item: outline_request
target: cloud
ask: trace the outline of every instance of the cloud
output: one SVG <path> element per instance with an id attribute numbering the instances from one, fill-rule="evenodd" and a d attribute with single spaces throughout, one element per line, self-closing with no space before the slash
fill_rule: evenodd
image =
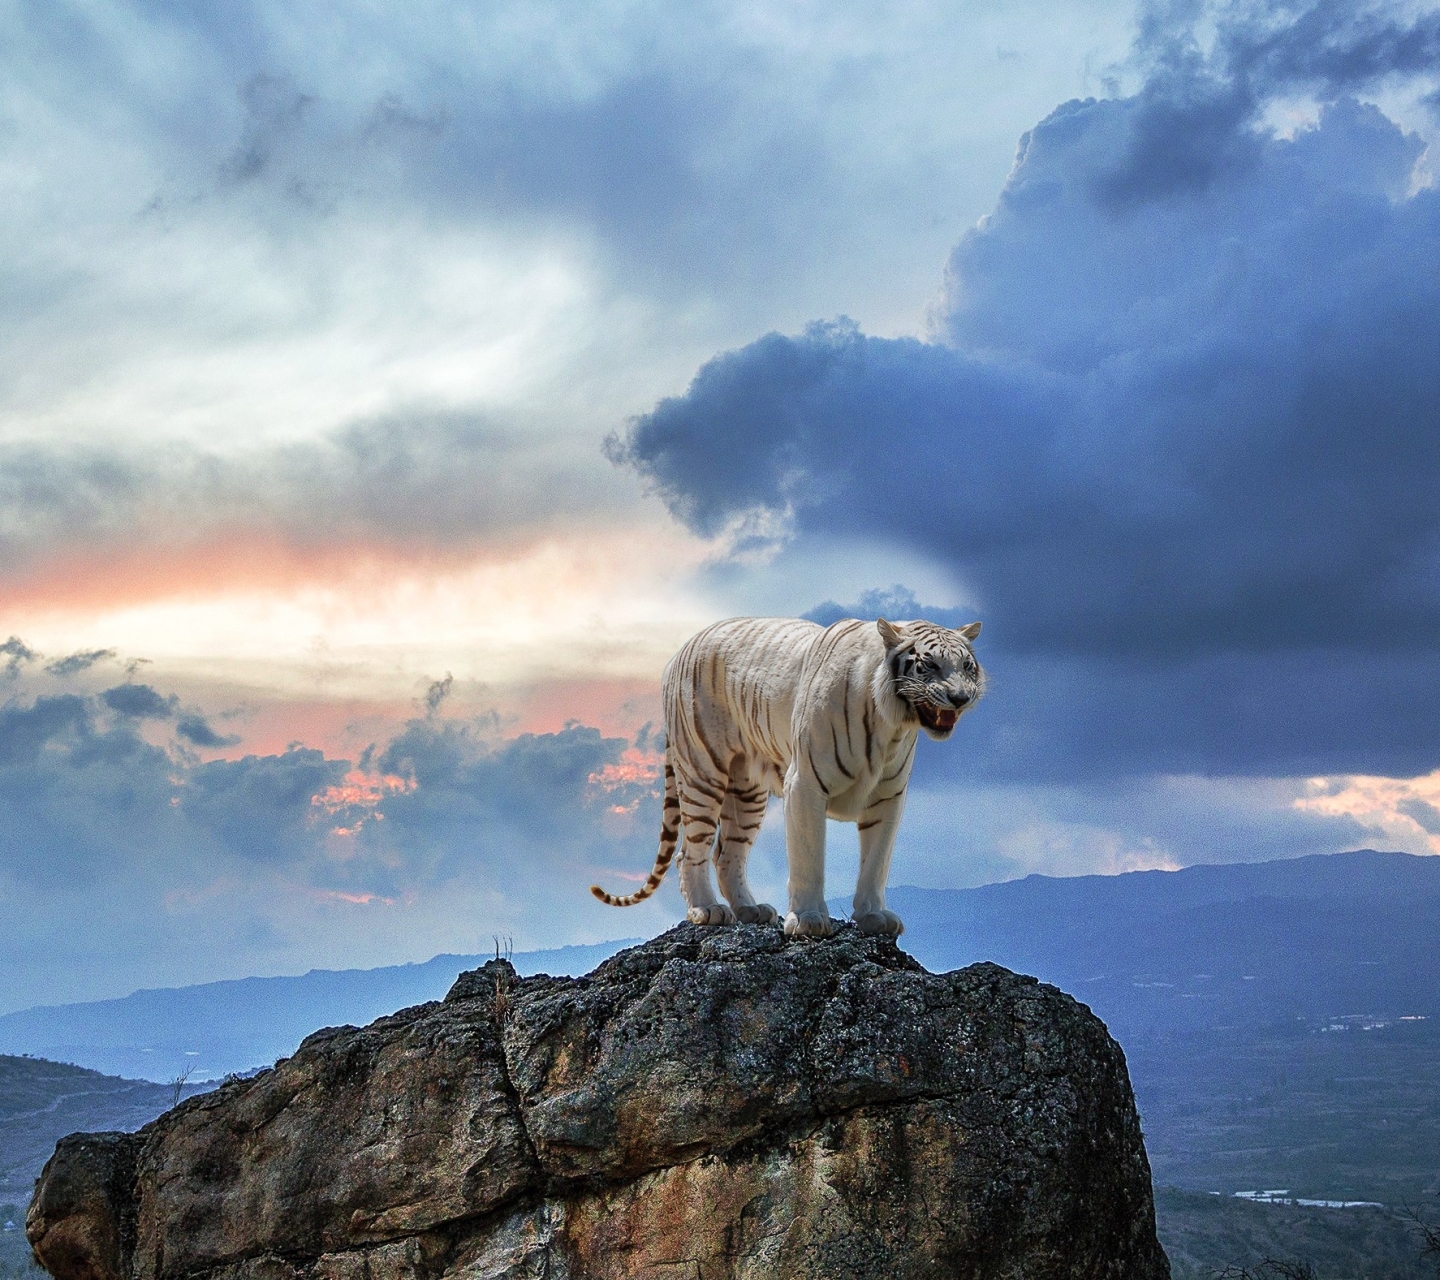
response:
<path id="1" fill-rule="evenodd" d="M 117 657 L 114 649 L 98 649 L 76 652 L 46 665 L 45 670 L 50 674 L 62 680 L 83 672 L 99 662 Z"/>
<path id="2" fill-rule="evenodd" d="M 0 603 L 91 604 L 95 597 L 242 592 L 264 576 L 330 579 L 373 557 L 447 562 L 582 525 L 638 518 L 634 481 L 605 466 L 597 440 L 705 351 L 767 317 L 804 314 L 802 298 L 837 299 L 906 326 L 963 205 L 1008 164 L 1012 133 L 995 118 L 1030 119 L 1026 98 L 1081 81 L 1088 56 L 1124 38 L 1129 0 L 1057 18 L 1053 30 L 1076 36 L 1019 87 L 1014 67 L 994 65 L 991 36 L 1027 53 L 1028 20 L 920 8 L 878 28 L 864 2 L 776 16 L 732 5 L 664 13 L 628 3 L 575 14 L 547 0 L 521 0 L 479 13 L 374 5 L 329 22 L 267 0 L 216 11 L 105 0 L 0 15 L 12 128 L 0 140 L 7 165 L 30 178 L 0 214 L 0 240 L 20 246 L 0 311 Z"/>
<path id="3" fill-rule="evenodd" d="M 1440 808 L 1429 802 L 1417 799 L 1400 801 L 1396 806 L 1396 811 L 1399 815 L 1410 818 L 1430 836 L 1440 836 Z"/>
<path id="4" fill-rule="evenodd" d="M 1307 780 L 1303 793 L 1292 804 L 1297 812 L 1349 819 L 1373 838 L 1384 840 L 1391 846 L 1422 854 L 1440 854 L 1440 769 L 1425 775 L 1409 778 L 1362 776 L 1319 777 Z"/>
<path id="5" fill-rule="evenodd" d="M 0 708 L 0 759 L 12 760 L 24 758 L 44 750 L 55 740 L 90 737 L 91 729 L 90 717 L 84 700 L 75 694 L 38 698 L 28 705 L 12 702 Z"/>
<path id="6" fill-rule="evenodd" d="M 1440 14 L 1397 15 L 1393 7 L 1345 0 L 1234 6 L 1219 11 L 1213 48 L 1203 53 L 1195 31 L 1195 11 L 1179 4 L 1144 4 L 1134 59 L 1150 73 L 1133 100 L 1123 140 L 1109 163 L 1092 177 L 1099 202 L 1115 208 L 1181 193 L 1198 193 L 1216 181 L 1234 180 L 1262 160 L 1263 140 L 1252 127 L 1269 101 L 1306 92 L 1330 103 L 1410 77 L 1433 74 L 1440 65 Z"/>
<path id="7" fill-rule="evenodd" d="M 434 716 L 453 689 L 454 679 L 452 674 L 448 673 L 443 679 L 431 683 L 427 689 L 424 699 L 427 715 Z"/>
<path id="8" fill-rule="evenodd" d="M 1218 52 L 1233 82 L 1249 86 L 1254 99 L 1299 86 L 1330 98 L 1371 89 L 1393 78 L 1433 72 L 1440 66 L 1440 13 L 1398 13 L 1392 6 L 1328 0 L 1309 4 L 1291 2 L 1284 5 L 1255 7 L 1221 30 Z"/>
<path id="9" fill-rule="evenodd" d="M 239 145 L 221 167 L 222 182 L 239 184 L 259 178 L 272 166 L 277 152 L 296 133 L 315 104 L 314 96 L 299 91 L 290 75 L 256 73 L 240 87 L 239 96 L 245 110 L 245 123 Z"/>
<path id="10" fill-rule="evenodd" d="M 30 883 L 44 890 L 87 888 L 142 850 L 164 845 L 163 832 L 169 827 L 170 761 L 163 750 L 140 739 L 129 716 L 107 724 L 94 700 L 69 693 L 6 703 L 0 710 L 0 802 L 7 816 L 0 839 L 0 881 Z"/>
<path id="11" fill-rule="evenodd" d="M 209 748 L 222 748 L 237 745 L 241 740 L 240 735 L 223 735 L 216 732 L 204 716 L 194 712 L 180 714 L 176 723 L 176 734 L 194 746 Z"/>
<path id="12" fill-rule="evenodd" d="M 986 883 L 1029 875 L 1115 874 L 1131 870 L 1185 866 L 1200 863 L 1263 861 L 1372 846 L 1430 852 L 1412 823 L 1410 839 L 1399 838 L 1398 830 L 1339 809 L 1322 811 L 1302 803 L 1316 791 L 1310 779 L 1205 778 L 1191 774 L 1135 779 L 1087 781 L 1083 785 L 955 784 L 929 767 L 944 750 L 937 744 L 922 744 L 918 760 L 925 767 L 908 796 L 891 882 L 942 887 Z M 844 839 L 833 842 L 849 864 L 835 867 L 834 883 L 854 874 L 857 851 Z"/>
<path id="13" fill-rule="evenodd" d="M 659 927 L 679 916 L 680 898 L 673 882 L 649 904 L 619 917 L 582 891 L 591 882 L 619 885 L 649 869 L 659 826 L 662 756 L 649 725 L 627 739 L 574 723 L 557 732 L 505 737 L 497 716 L 453 717 L 426 709 L 352 759 L 296 744 L 282 751 L 200 762 L 178 731 L 189 711 L 144 726 L 149 735 L 173 722 L 172 741 L 147 742 L 135 711 L 167 712 L 176 705 L 163 689 L 125 684 L 106 691 L 146 689 L 135 701 L 69 693 L 12 698 L 0 711 L 0 967 L 23 978 L 27 1002 L 111 994 L 139 985 L 422 958 L 502 931 L 531 942 L 573 941 Z M 1038 785 L 981 773 L 957 777 L 949 762 L 993 753 L 972 735 L 963 742 L 922 745 L 894 878 L 901 883 L 972 883 L 1019 874 L 1091 872 L 1352 847 L 1394 832 L 1420 843 L 1437 782 L 1345 777 L 1306 782 L 1182 777 Z M 783 823 L 775 812 L 753 859 L 755 887 L 776 902 L 784 895 Z M 831 850 L 831 885 L 854 880 L 853 827 L 836 831 Z"/>
<path id="14" fill-rule="evenodd" d="M 251 0 L 219 10 L 100 0 L 0 15 L 11 128 L 0 144 L 26 182 L 0 214 L 6 242 L 25 246 L 0 311 L 6 433 L 36 439 L 96 434 L 124 440 L 187 433 L 228 443 L 264 434 L 292 436 L 407 407 L 512 404 L 521 385 L 525 425 L 593 437 L 671 381 L 692 353 L 776 315 L 836 304 L 907 326 L 938 254 L 1006 170 L 1016 125 L 1124 46 L 1131 0 L 1109 0 L 1035 24 L 1031 0 L 992 13 L 920 6 L 878 25 L 864 0 L 781 14 L 724 3 L 669 11 L 631 2 L 576 11 L 548 0 L 513 0 L 482 12 L 372 5 L 325 20 L 271 0 Z M 1024 55 L 1024 71 L 995 58 L 996 42 Z"/>
<path id="15" fill-rule="evenodd" d="M 0 653 L 6 656 L 5 676 L 12 679 L 17 676 L 24 664 L 37 660 L 39 655 L 25 645 L 21 638 L 11 635 L 0 647 Z"/>
<path id="16" fill-rule="evenodd" d="M 542 227 L 591 240 L 632 284 L 661 293 L 775 293 L 821 266 L 816 239 L 850 250 L 859 270 L 873 270 L 856 251 L 865 232 L 894 220 L 897 185 L 939 217 L 952 203 L 922 183 L 927 164 L 966 185 L 973 162 L 952 144 L 990 113 L 986 98 L 1015 95 L 1014 80 L 990 53 L 991 40 L 1029 44 L 1025 14 L 1000 23 L 940 12 L 893 16 L 882 32 L 865 5 L 833 5 L 822 20 L 790 12 L 781 20 L 720 5 L 658 16 L 645 5 L 620 5 L 578 14 L 539 0 L 478 14 L 429 13 L 423 22 L 383 5 L 323 30 L 278 6 L 259 2 L 221 16 L 178 11 L 126 15 L 150 44 L 183 51 L 220 90 L 196 103 L 183 75 L 163 101 L 191 106 L 191 121 L 155 120 L 170 170 L 254 208 L 263 195 L 294 216 L 424 204 L 436 215 L 458 222 Z M 1078 64 L 1095 44 L 1121 37 L 1126 6 L 1106 6 L 1076 26 Z M 72 64 L 84 72 L 107 43 L 93 28 Z M 957 61 L 982 90 L 967 101 L 954 82 Z M 186 202 L 173 175 L 164 205 L 169 214 Z M 941 127 L 924 115 L 937 101 L 952 117 Z M 870 256 L 893 252 L 871 234 Z M 341 55 L 341 48 L 371 50 L 364 58 Z"/>
<path id="17" fill-rule="evenodd" d="M 826 627 L 845 618 L 903 620 L 924 619 L 946 627 L 957 628 L 974 619 L 969 610 L 922 605 L 910 590 L 899 583 L 887 589 L 871 589 L 862 593 L 854 605 L 841 605 L 833 601 L 826 601 L 800 616 Z"/>
<path id="18" fill-rule="evenodd" d="M 872 334 L 908 332 L 939 260 L 1004 179 L 1016 133 L 1109 62 L 1130 6 L 909 7 L 877 25 L 871 8 L 560 7 L 532 0 L 461 13 L 368 6 L 335 18 L 269 2 L 182 7 L 31 5 L 0 18 L 10 81 L 4 163 L 29 184 L 0 213 L 6 244 L 22 245 L 0 313 L 5 429 L 0 444 L 0 601 L 201 597 L 304 576 L 334 590 L 290 634 L 325 635 L 372 583 L 355 567 L 390 557 L 444 569 L 633 515 L 634 477 L 609 473 L 593 447 L 603 431 L 715 350 L 761 328 L 851 310 Z M 1069 102 L 1032 130 L 994 213 L 955 250 L 931 342 L 882 340 L 843 322 L 762 340 L 710 363 L 687 395 L 658 407 L 617 447 L 697 530 L 910 552 L 800 599 L 850 611 L 898 607 L 906 597 L 977 600 L 993 693 L 951 749 L 922 754 L 907 845 L 996 871 L 1107 869 L 1212 853 L 1226 833 L 1201 816 L 1243 810 L 1232 837 L 1272 853 L 1361 838 L 1367 817 L 1288 808 L 1267 826 L 1215 770 L 1422 774 L 1434 757 L 1434 284 L 1435 207 L 1411 136 L 1349 95 L 1385 93 L 1430 58 L 1429 18 L 1334 4 L 1225 11 L 1211 43 L 1161 8 L 1145 13 L 1133 95 Z M 512 740 L 433 691 L 413 722 L 362 753 L 294 748 L 201 762 L 230 739 L 150 668 L 151 705 L 113 706 L 83 653 L 50 664 L 53 680 L 0 705 L 0 961 L 15 989 L 63 999 L 82 981 L 118 986 L 472 951 L 496 928 L 547 943 L 646 929 L 675 916 L 676 892 L 622 917 L 569 888 L 647 870 L 658 826 L 653 744 L 578 726 Z M 456 571 L 438 590 L 484 602 L 495 633 L 576 615 L 564 549 L 512 563 L 553 614 Z M 658 629 L 607 630 L 608 579 L 579 647 L 588 667 Z M 1283 137 L 1263 127 L 1278 98 L 1324 101 L 1319 121 Z M 1382 820 L 1418 839 L 1434 796 L 1397 792 Z M 17 640 L 0 648 L 14 692 L 39 656 Z M 412 632 L 477 625 L 428 601 Z M 1195 778 L 1188 806 L 1151 778 L 1159 769 Z M 958 590 L 944 597 L 910 566 L 940 562 Z M 771 894 L 784 892 L 773 822 L 764 857 Z M 194 634 L 234 636 L 237 617 L 215 615 Z M 268 613 L 253 624 L 261 659 L 276 645 Z M 428 649 L 421 670 L 476 672 Z M 631 539 L 616 563 L 666 560 Z M 579 697 L 550 674 L 540 698 Z"/>
<path id="19" fill-rule="evenodd" d="M 974 780 L 1066 783 L 1161 774 L 1298 776 L 1355 772 L 1408 776 L 1431 769 L 1438 753 L 1434 726 L 1440 709 L 1434 684 L 1435 655 L 1427 652 L 1373 656 L 1351 650 L 1300 648 L 1292 652 L 1219 651 L 1172 661 L 1116 656 L 1018 654 L 990 641 L 1003 624 L 989 615 L 977 649 L 988 676 L 988 696 L 966 720 L 955 751 L 936 756 L 935 767 L 954 777 Z"/>
<path id="20" fill-rule="evenodd" d="M 586 856 L 586 851 L 607 848 L 607 858 L 615 853 L 597 820 L 604 807 L 643 797 L 653 801 L 654 776 L 635 778 L 624 787 L 595 790 L 606 768 L 618 762 L 629 742 L 604 736 L 594 728 L 575 725 L 553 734 L 527 734 L 497 742 L 491 725 L 427 719 L 413 721 L 372 758 L 380 775 L 403 778 L 414 785 L 386 801 L 384 827 L 366 827 L 363 838 L 376 848 L 429 847 L 445 866 L 470 855 L 476 836 L 487 848 L 543 848 L 546 863 Z M 514 874 L 527 877 L 537 870 L 517 867 Z M 651 805 L 655 818 L 658 833 L 658 809 Z"/>
<path id="21" fill-rule="evenodd" d="M 209 761 L 185 773 L 179 807 L 184 817 L 216 838 L 227 852 L 246 863 L 303 864 L 315 855 L 316 834 L 312 797 L 340 781 L 350 767 L 348 761 L 328 759 L 318 750 L 296 746 L 278 755 Z"/>
<path id="22" fill-rule="evenodd" d="M 242 739 L 237 735 L 223 735 L 215 731 L 205 716 L 195 710 L 181 711 L 178 696 L 161 694 L 150 685 L 129 683 L 104 690 L 98 697 L 106 707 L 122 716 L 136 720 L 174 720 L 176 737 L 191 746 L 214 749 L 236 746 Z M 55 672 L 51 668 L 53 674 L 66 675 L 76 673 L 72 671 Z M 114 651 L 105 651 L 109 657 Z"/>
<path id="23" fill-rule="evenodd" d="M 683 396 L 662 401 L 610 444 L 613 457 L 636 468 L 689 526 L 711 535 L 760 516 L 810 535 L 867 536 L 913 548 L 944 561 L 980 604 L 996 681 L 985 713 L 1011 742 L 1051 740 L 1061 768 L 1167 768 L 1180 756 L 1199 770 L 1426 769 L 1434 763 L 1440 692 L 1420 674 L 1440 656 L 1440 364 L 1440 192 L 1414 184 L 1422 144 L 1373 107 L 1336 95 L 1312 124 L 1284 137 L 1260 124 L 1260 110 L 1282 90 L 1340 94 L 1433 65 L 1433 17 L 1400 26 L 1375 10 L 1324 3 L 1261 19 L 1257 9 L 1223 13 L 1213 55 L 1201 55 L 1189 27 L 1158 23 L 1141 35 L 1148 79 L 1132 97 L 1067 102 L 1028 133 L 994 212 L 958 244 L 948 266 L 941 341 L 872 339 L 847 322 L 813 325 L 796 338 L 772 334 L 706 363 Z"/>
<path id="24" fill-rule="evenodd" d="M 600 518 L 610 491 L 586 479 L 585 459 L 535 445 L 471 415 L 429 414 L 404 416 L 347 427 L 319 440 L 222 455 L 179 443 L 129 448 L 0 442 L 0 584 L 63 595 L 64 581 L 55 581 L 57 566 L 76 570 L 82 581 L 109 560 L 142 560 L 158 589 L 188 557 L 238 541 L 278 544 L 280 563 L 314 561 L 313 572 L 329 572 L 334 560 L 388 554 L 430 559 L 471 555 L 479 548 L 536 538 L 562 507 L 572 519 Z M 14 663 L 29 659 L 2 645 Z"/>
<path id="25" fill-rule="evenodd" d="M 101 696 L 104 703 L 111 709 L 125 716 L 138 719 L 168 719 L 174 717 L 178 700 L 174 696 L 164 697 L 151 686 L 144 684 L 126 684 L 105 690 Z"/>
<path id="26" fill-rule="evenodd" d="M 229 745 L 200 713 L 181 709 L 175 696 L 149 685 L 126 684 L 92 695 L 73 692 L 12 697 L 0 710 L 0 967 L 24 978 L 31 1002 L 142 982 L 306 967 L 346 956 L 348 964 L 417 958 L 497 930 L 548 941 L 602 935 L 616 924 L 583 888 L 609 869 L 647 870 L 659 828 L 659 759 L 646 735 L 634 742 L 574 724 L 557 733 L 501 737 L 497 717 L 444 718 L 438 704 L 350 760 L 295 743 L 284 751 L 201 761 L 190 747 Z M 640 913 L 653 923 L 677 915 L 675 900 Z"/>

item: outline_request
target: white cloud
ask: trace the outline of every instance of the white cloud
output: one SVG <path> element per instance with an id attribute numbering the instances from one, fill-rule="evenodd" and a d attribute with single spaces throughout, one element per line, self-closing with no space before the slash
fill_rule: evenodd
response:
<path id="1" fill-rule="evenodd" d="M 1417 854 L 1440 854 L 1440 769 L 1411 779 L 1358 775 L 1306 779 L 1304 793 L 1292 802 L 1298 812 L 1352 820 L 1389 848 Z"/>
<path id="2" fill-rule="evenodd" d="M 560 386 L 579 374 L 593 411 L 636 412 L 716 344 L 820 310 L 914 330 L 954 232 L 988 205 L 1022 128 L 1054 100 L 1086 87 L 1086 63 L 1119 57 L 1128 31 L 1127 5 L 1076 13 L 1052 4 L 968 15 L 943 7 L 858 3 L 811 12 L 777 4 L 673 9 L 655 4 L 442 6 L 421 16 L 399 5 L 318 16 L 275 3 L 163 11 L 117 1 L 12 11 L 0 30 L 8 57 L 0 148 L 10 285 L 0 319 L 9 353 L 9 430 L 287 436 L 416 403 L 482 405 L 524 398 L 538 411 L 571 406 Z"/>
<path id="3" fill-rule="evenodd" d="M 63 3 L 0 14 L 0 237 L 6 286 L 0 308 L 0 525 L 11 567 L 4 603 L 47 651 L 113 642 L 191 678 L 282 684 L 309 683 L 312 650 L 356 673 L 391 667 L 376 696 L 439 669 L 460 669 L 464 628 L 475 622 L 611 640 L 630 668 L 653 661 L 678 631 L 728 608 L 803 608 L 800 556 L 746 582 L 695 573 L 695 549 L 601 452 L 603 436 L 671 390 L 713 349 L 814 312 L 850 311 L 881 331 L 918 329 L 953 236 L 991 201 L 1023 126 L 1124 51 L 1129 3 L 1078 12 L 1049 3 L 988 12 L 858 1 L 811 12 L 788 5 L 610 3 L 579 9 L 538 0 L 414 11 L 394 4 L 320 14 L 265 0 L 218 9 Z M 402 470 L 368 469 L 343 443 L 379 423 L 419 454 L 428 491 Z M 491 443 L 451 460 L 428 422 L 484 423 Z M 826 593 L 844 595 L 859 560 L 810 548 Z M 375 591 L 345 570 L 377 549 L 391 558 Z M 473 664 L 498 680 L 512 669 L 481 629 Z M 633 555 L 596 569 L 590 538 L 608 546 L 630 538 Z M 569 613 L 544 601 L 579 572 L 586 580 Z M 541 564 L 546 533 L 576 549 Z M 531 577 L 529 595 L 486 583 Z M 448 607 L 450 591 L 476 602 L 469 612 Z"/>

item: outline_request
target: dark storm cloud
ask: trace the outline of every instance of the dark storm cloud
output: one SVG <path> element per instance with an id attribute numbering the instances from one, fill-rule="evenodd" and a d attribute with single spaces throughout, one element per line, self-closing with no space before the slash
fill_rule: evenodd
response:
<path id="1" fill-rule="evenodd" d="M 1315 4 L 1291 3 L 1243 9 L 1220 32 L 1217 53 L 1228 76 L 1249 86 L 1256 97 L 1298 86 L 1332 97 L 1373 88 L 1392 77 L 1432 72 L 1440 65 L 1440 13 L 1400 16 L 1395 6 L 1384 4 L 1357 4 L 1350 0 L 1323 0 Z"/>
<path id="2" fill-rule="evenodd" d="M 1373 108 L 1343 96 L 1326 104 L 1317 125 L 1284 139 L 1253 124 L 1269 95 L 1285 89 L 1353 89 L 1432 63 L 1433 17 L 1401 27 L 1369 10 L 1329 5 L 1288 11 L 1285 24 L 1234 14 L 1205 60 L 1181 30 L 1154 56 L 1145 88 L 1132 98 L 1066 103 L 1028 134 L 994 213 L 957 246 L 948 269 L 947 344 L 868 338 L 846 323 L 813 326 L 798 338 L 773 334 L 705 365 L 686 393 L 637 420 L 611 453 L 641 470 L 689 525 L 712 534 L 757 508 L 784 513 L 801 531 L 896 539 L 949 562 L 984 607 L 994 733 L 1016 771 L 1042 768 L 1047 752 L 1064 767 L 1143 769 L 1431 768 L 1440 754 L 1440 690 L 1430 676 L 1440 647 L 1440 194 L 1410 188 L 1421 145 Z"/>
<path id="3" fill-rule="evenodd" d="M 1329 648 L 1266 653 L 1218 652 L 1171 662 L 1061 654 L 1017 654 L 990 640 L 1003 624 L 988 625 L 976 647 L 988 675 L 987 698 L 966 718 L 956 752 L 930 752 L 916 772 L 997 781 L 1063 781 L 1152 774 L 1305 776 L 1356 773 L 1409 777 L 1430 771 L 1440 762 L 1436 731 L 1440 700 L 1435 686 L 1436 654 L 1429 652 L 1379 656 Z"/>

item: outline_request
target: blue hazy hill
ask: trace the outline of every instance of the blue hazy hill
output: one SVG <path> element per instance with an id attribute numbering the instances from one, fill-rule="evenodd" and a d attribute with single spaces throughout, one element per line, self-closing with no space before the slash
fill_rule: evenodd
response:
<path id="1" fill-rule="evenodd" d="M 890 902 L 907 922 L 903 945 L 934 972 L 988 959 L 1054 983 L 1091 1005 L 1129 1050 L 1146 1040 L 1230 1027 L 1314 1027 L 1332 1018 L 1426 1018 L 1430 1028 L 1440 1023 L 1440 858 L 1361 851 L 1261 863 L 1194 866 L 1181 871 L 1067 878 L 1037 876 L 965 890 L 891 889 Z M 0 1017 L 0 1053 L 27 1053 L 133 1078 L 167 1081 L 190 1067 L 197 1081 L 265 1064 L 293 1051 L 304 1035 L 323 1025 L 361 1024 L 399 1008 L 442 996 L 458 972 L 484 962 L 488 955 L 442 955 L 424 963 L 365 970 L 315 971 L 296 977 L 254 978 L 135 993 L 121 999 L 30 1009 Z M 583 973 L 630 942 L 615 942 L 516 955 L 519 972 Z"/>
<path id="2" fill-rule="evenodd" d="M 313 970 L 303 975 L 229 980 L 179 988 L 141 990 L 122 998 L 57 1006 L 40 1006 L 0 1016 L 0 1054 L 26 1054 L 133 1079 L 169 1082 L 188 1070 L 197 1082 L 271 1063 L 293 1052 L 305 1035 L 325 1025 L 364 1024 L 398 1009 L 442 997 L 459 973 L 484 963 L 491 955 L 444 955 L 422 963 L 354 970 Z M 512 959 L 519 973 L 581 974 L 636 939 L 515 954 Z"/>
<path id="3" fill-rule="evenodd" d="M 892 889 L 889 902 L 906 922 L 905 944 L 928 968 L 944 971 L 984 958 L 1057 984 L 1092 1006 L 1121 1041 L 1236 1025 L 1313 1024 L 1336 1017 L 1440 1018 L 1440 858 L 1365 851 L 1260 863 L 1194 866 L 1177 872 L 1154 871 L 1063 879 L 1038 876 L 966 890 Z"/>

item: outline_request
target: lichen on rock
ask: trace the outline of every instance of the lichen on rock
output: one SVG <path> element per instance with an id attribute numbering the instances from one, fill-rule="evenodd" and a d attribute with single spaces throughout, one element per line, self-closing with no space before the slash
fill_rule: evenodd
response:
<path id="1" fill-rule="evenodd" d="M 136 1134 L 76 1135 L 61 1142 L 39 1181 L 25 1226 L 38 1260 L 59 1280 L 757 1280 L 1055 1277 L 1161 1280 L 1170 1270 L 1155 1237 L 1149 1170 L 1123 1056 L 1097 1017 L 1059 990 L 986 963 L 934 976 L 889 942 L 848 928 L 829 940 L 789 939 L 767 926 L 704 928 L 684 924 L 578 978 L 519 978 L 504 960 L 460 976 L 446 1000 L 402 1011 L 367 1027 L 319 1031 L 274 1069 L 185 1102 Z"/>

